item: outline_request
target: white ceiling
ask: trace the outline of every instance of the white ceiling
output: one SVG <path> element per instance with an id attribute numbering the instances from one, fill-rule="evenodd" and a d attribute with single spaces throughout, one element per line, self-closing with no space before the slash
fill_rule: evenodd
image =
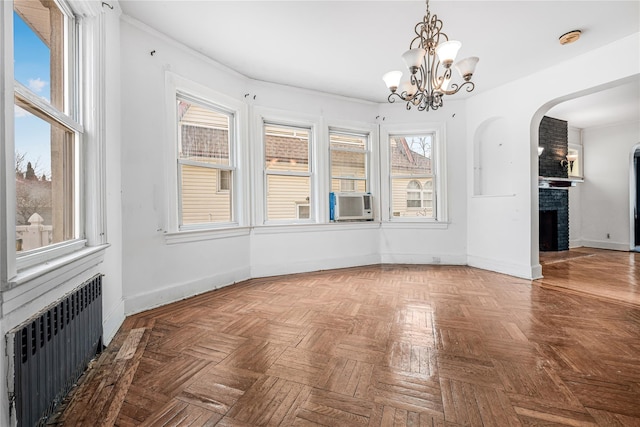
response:
<path id="1" fill-rule="evenodd" d="M 425 14 L 425 1 L 216 1 L 120 0 L 124 13 L 250 78 L 377 102 L 385 102 L 388 92 L 380 76 L 393 69 L 405 70 L 400 55 L 409 47 L 415 25 Z M 430 8 L 444 23 L 443 30 L 450 38 L 462 41 L 463 45 L 458 57 L 475 56 L 481 57 L 473 80 L 477 87 L 470 96 L 532 73 L 640 31 L 640 1 L 578 1 L 491 1 L 431 0 Z M 599 125 L 612 119 L 605 114 L 611 105 L 620 105 L 620 95 L 631 108 L 621 109 L 622 113 L 638 115 L 639 93 L 637 80 L 635 85 L 593 98 L 587 111 L 594 115 L 594 105 L 600 105 Z M 574 44 L 560 46 L 557 37 L 573 29 L 582 29 L 582 38 Z M 572 101 L 571 108 L 556 107 L 559 113 L 578 121 L 588 113 L 570 115 L 583 106 L 577 101 Z M 580 127 L 593 126 L 593 122 L 582 121 L 570 125 Z"/>

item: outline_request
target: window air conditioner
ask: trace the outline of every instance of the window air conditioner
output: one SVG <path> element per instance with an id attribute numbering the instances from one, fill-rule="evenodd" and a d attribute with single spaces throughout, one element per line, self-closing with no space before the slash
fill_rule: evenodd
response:
<path id="1" fill-rule="evenodd" d="M 370 193 L 330 192 L 330 221 L 373 220 L 372 196 Z"/>

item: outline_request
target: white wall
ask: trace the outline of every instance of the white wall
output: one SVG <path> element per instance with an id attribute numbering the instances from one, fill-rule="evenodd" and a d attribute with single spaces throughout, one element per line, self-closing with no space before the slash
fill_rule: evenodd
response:
<path id="1" fill-rule="evenodd" d="M 168 129 L 165 80 L 167 71 L 171 71 L 186 78 L 240 99 L 246 91 L 246 79 L 237 74 L 221 72 L 220 67 L 200 56 L 191 53 L 180 45 L 149 33 L 133 24 L 125 17 L 121 24 L 122 146 L 123 263 L 123 292 L 126 314 L 133 313 L 244 279 L 249 278 L 249 241 L 246 233 L 237 237 L 186 243 L 167 244 L 164 237 L 167 226 L 167 193 L 165 176 L 176 173 L 175 169 L 167 171 L 165 157 L 165 145 L 171 141 Z"/>
<path id="2" fill-rule="evenodd" d="M 24 322 L 44 308 L 52 304 L 96 274 L 104 274 L 103 283 L 103 343 L 108 344 L 124 319 L 124 310 L 122 302 L 122 243 L 121 239 L 122 207 L 120 201 L 120 129 L 119 36 L 120 32 L 119 9 L 116 2 L 114 9 L 104 13 L 98 12 L 100 18 L 92 17 L 87 18 L 88 25 L 97 25 L 104 30 L 106 36 L 103 45 L 105 61 L 100 62 L 105 83 L 104 97 L 102 101 L 104 125 L 106 129 L 104 137 L 104 191 L 106 207 L 104 221 L 106 225 L 109 247 L 79 259 L 56 260 L 57 268 L 49 268 L 45 265 L 31 269 L 29 273 L 21 273 L 20 285 L 4 289 L 1 294 L 0 325 L 0 334 L 4 337 L 6 333 Z M 0 373 L 0 397 L 0 426 L 8 426 L 15 422 L 15 418 L 10 418 L 7 386 L 12 387 L 13 378 L 7 376 L 12 373 L 10 361 L 5 352 L 5 339 L 1 339 L 0 348 L 2 359 Z M 2 270 L 3 287 L 7 285 L 6 270 Z M 3 3 L 2 7 L 8 6 L 8 11 L 12 11 L 10 3 Z M 3 224 L 5 216 L 1 215 Z M 13 101 L 5 104 L 11 105 Z"/>
<path id="3" fill-rule="evenodd" d="M 583 183 L 576 183 L 576 186 L 568 188 L 569 202 L 569 247 L 574 248 L 582 246 L 582 196 Z M 582 129 L 573 127 L 569 122 L 568 135 L 568 144 L 576 146 L 582 146 Z"/>
<path id="4" fill-rule="evenodd" d="M 505 118 L 509 124 L 508 137 L 514 144 L 514 170 L 518 171 L 511 178 L 515 195 L 504 197 L 469 196 L 468 204 L 468 264 L 525 278 L 536 278 L 542 276 L 538 256 L 538 205 L 537 158 L 538 129 L 541 118 L 550 107 L 565 100 L 609 87 L 624 79 L 636 78 L 640 71 L 640 51 L 639 34 L 635 34 L 550 68 L 497 88 L 480 93 L 469 99 L 467 105 L 467 157 L 468 171 L 473 169 L 473 143 L 476 134 L 483 124 L 496 118 Z M 469 174 L 468 194 L 474 194 L 473 174 Z M 614 70 L 609 67 L 609 63 L 617 63 Z M 519 94 L 515 101 L 513 94 Z"/>
<path id="5" fill-rule="evenodd" d="M 633 147 L 640 143 L 640 122 L 636 122 L 597 128 L 587 128 L 583 132 L 585 181 L 582 188 L 582 245 L 589 247 L 622 250 L 630 250 L 630 190 L 629 185 L 631 169 L 630 164 Z"/>
<path id="6" fill-rule="evenodd" d="M 426 224 L 406 223 L 390 221 L 382 223 L 380 237 L 380 249 L 381 263 L 435 264 L 466 264 L 466 144 L 466 111 L 464 101 L 444 99 L 444 107 L 434 111 L 421 112 L 414 109 L 407 111 L 404 103 L 384 104 L 380 106 L 381 127 L 390 126 L 404 126 L 408 129 L 418 127 L 422 124 L 438 126 L 442 124 L 445 136 L 443 145 L 445 162 L 444 168 L 446 172 L 445 178 L 447 200 L 446 213 L 446 222 L 442 224 Z M 381 176 L 381 187 L 388 186 L 388 176 Z"/>
<path id="7" fill-rule="evenodd" d="M 508 137 L 508 124 L 504 118 L 496 118 L 486 122 L 478 131 L 474 140 L 474 195 L 495 196 L 513 195 L 512 181 L 507 178 L 513 175 L 513 159 L 514 143 Z"/>
<path id="8" fill-rule="evenodd" d="M 370 168 L 372 172 L 371 190 L 376 198 L 376 218 L 380 218 L 379 187 L 387 183 L 379 177 L 378 123 L 409 125 L 424 122 L 426 113 L 407 113 L 403 105 L 388 106 L 348 99 L 295 88 L 250 80 L 207 59 L 129 18 L 124 18 L 121 26 L 122 70 L 122 135 L 123 237 L 123 285 L 126 313 L 132 313 L 252 277 L 257 277 L 388 262 L 437 263 L 465 264 L 465 168 L 464 164 L 465 118 L 464 102 L 453 102 L 441 111 L 428 113 L 430 121 L 445 122 L 446 140 L 449 223 L 436 228 L 406 224 L 382 224 L 378 222 L 334 224 L 327 223 L 328 203 L 323 194 L 328 194 L 329 182 L 318 182 L 317 215 L 321 224 L 281 225 L 263 225 L 261 216 L 254 211 L 261 209 L 262 161 L 260 157 L 259 117 L 288 117 L 294 122 L 299 116 L 318 124 L 317 147 L 314 166 L 327 171 L 329 152 L 326 127 L 354 126 L 370 129 L 373 137 Z M 163 175 L 176 173 L 162 155 L 164 144 L 173 144 L 166 125 L 165 77 L 166 71 L 246 103 L 251 118 L 247 151 L 252 173 L 248 181 L 253 186 L 244 189 L 252 195 L 245 202 L 252 212 L 244 227 L 222 234 L 223 238 L 207 237 L 180 243 L 165 236 L 167 195 Z"/>

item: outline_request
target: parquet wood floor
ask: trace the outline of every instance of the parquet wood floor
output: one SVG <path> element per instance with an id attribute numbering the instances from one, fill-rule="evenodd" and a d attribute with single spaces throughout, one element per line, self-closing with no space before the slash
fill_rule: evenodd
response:
<path id="1" fill-rule="evenodd" d="M 251 280 L 129 317 L 108 348 L 91 367 L 54 423 L 58 425 L 179 426 L 500 426 L 640 426 L 640 320 L 638 254 L 598 251 L 545 265 L 545 280 L 532 282 L 472 268 L 455 266 L 372 266 Z M 605 288 L 604 292 L 580 292 L 589 288 Z"/>

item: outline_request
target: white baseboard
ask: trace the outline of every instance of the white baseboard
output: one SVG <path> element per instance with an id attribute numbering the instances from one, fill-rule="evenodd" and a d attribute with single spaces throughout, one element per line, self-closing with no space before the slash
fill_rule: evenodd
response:
<path id="1" fill-rule="evenodd" d="M 584 246 L 582 240 L 577 239 L 579 240 L 570 240 L 569 243 L 569 247 L 570 249 L 582 247 Z"/>
<path id="2" fill-rule="evenodd" d="M 103 317 L 103 343 L 105 346 L 109 344 L 115 335 L 125 319 L 124 301 L 120 300 L 116 307 L 114 307 L 112 311 Z"/>
<path id="3" fill-rule="evenodd" d="M 581 240 L 582 245 L 581 246 L 593 248 L 613 250 L 622 251 L 630 251 L 630 247 L 629 243 L 623 243 L 607 241 L 585 240 Z"/>
<path id="4" fill-rule="evenodd" d="M 532 265 L 525 265 L 513 264 L 481 257 L 469 255 L 467 258 L 467 265 L 473 267 L 496 272 L 513 276 L 529 280 L 533 280 L 541 277 L 541 267 L 539 264 L 531 266 Z"/>
<path id="5" fill-rule="evenodd" d="M 211 276 L 187 282 L 179 283 L 166 287 L 125 297 L 124 302 L 124 312 L 127 316 L 181 300 L 203 293 L 224 287 L 250 278 L 250 273 L 248 268 L 244 268 L 233 271 L 224 274 Z"/>
<path id="6" fill-rule="evenodd" d="M 265 277 L 326 270 L 362 266 L 376 264 L 380 264 L 380 258 L 378 254 L 363 255 L 350 257 L 327 258 L 283 264 L 280 265 L 252 263 L 251 274 L 251 278 Z"/>
<path id="7" fill-rule="evenodd" d="M 467 261 L 465 255 L 439 254 L 425 254 L 403 253 L 384 253 L 380 255 L 382 264 L 407 264 L 430 265 L 466 265 Z"/>

